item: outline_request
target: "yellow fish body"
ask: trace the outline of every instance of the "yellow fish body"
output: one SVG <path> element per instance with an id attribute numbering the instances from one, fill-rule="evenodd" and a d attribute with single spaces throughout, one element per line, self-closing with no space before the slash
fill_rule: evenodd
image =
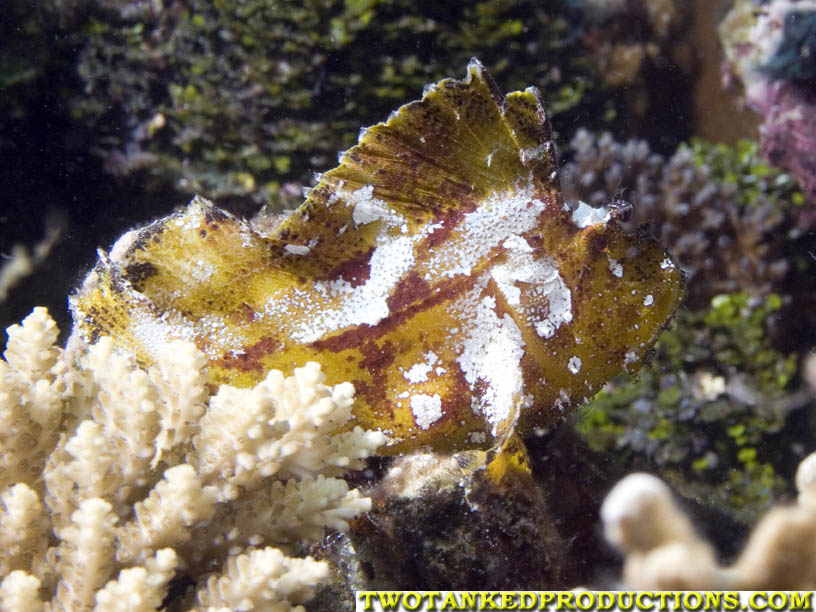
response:
<path id="1" fill-rule="evenodd" d="M 386 432 L 388 453 L 423 447 L 445 450 L 492 447 L 513 432 L 552 424 L 623 368 L 636 369 L 678 303 L 683 287 L 682 274 L 659 245 L 647 237 L 623 235 L 618 223 L 625 208 L 566 207 L 560 195 L 557 166 L 548 121 L 536 89 L 501 96 L 482 66 L 473 60 L 463 81 L 447 79 L 427 89 L 422 99 L 402 107 L 386 121 L 361 132 L 359 143 L 342 155 L 339 166 L 323 175 L 304 203 L 268 236 L 197 197 L 186 209 L 122 237 L 102 259 L 72 300 L 76 331 L 87 343 L 107 334 L 147 363 L 153 362 L 158 347 L 172 338 L 192 339 L 208 358 L 212 381 L 247 387 L 259 381 L 271 367 L 288 371 L 309 361 L 320 362 L 330 384 L 351 380 L 357 390 L 353 424 Z"/>

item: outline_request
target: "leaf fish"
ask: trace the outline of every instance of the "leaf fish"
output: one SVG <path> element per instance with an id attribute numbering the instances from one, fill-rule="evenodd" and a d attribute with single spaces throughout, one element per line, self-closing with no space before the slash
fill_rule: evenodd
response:
<path id="1" fill-rule="evenodd" d="M 304 203 L 269 233 L 196 197 L 185 209 L 122 236 L 100 261 L 71 300 L 76 336 L 89 343 L 106 334 L 146 363 L 154 362 L 159 346 L 177 337 L 193 341 L 207 357 L 212 382 L 246 386 L 257 383 L 271 367 L 288 371 L 309 361 L 320 361 L 330 385 L 349 380 L 357 389 L 352 424 L 386 433 L 386 454 L 427 447 L 444 451 L 494 447 L 514 433 L 552 425 L 622 369 L 636 370 L 683 295 L 683 275 L 660 245 L 644 235 L 625 235 L 619 227 L 628 205 L 592 208 L 582 203 L 568 207 L 562 200 L 551 130 L 539 92 L 533 88 L 503 96 L 482 65 L 473 59 L 463 80 L 447 79 L 426 88 L 422 99 L 399 108 L 385 122 L 361 131 L 358 144 L 341 155 L 338 167 L 322 175 Z"/>

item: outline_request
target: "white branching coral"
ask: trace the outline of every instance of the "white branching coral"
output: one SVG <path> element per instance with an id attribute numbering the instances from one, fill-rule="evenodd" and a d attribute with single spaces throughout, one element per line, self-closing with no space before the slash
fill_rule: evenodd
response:
<path id="1" fill-rule="evenodd" d="M 204 356 L 189 342 L 168 343 L 153 368 L 143 369 L 104 337 L 69 364 L 56 344 L 58 330 L 44 308 L 37 308 L 22 324 L 10 327 L 8 345 L 0 364 L 0 610 L 153 611 L 162 605 L 171 579 L 183 575 L 197 582 L 184 601 L 187 610 L 298 609 L 329 570 L 323 562 L 287 556 L 288 546 L 319 539 L 326 529 L 345 529 L 352 517 L 369 509 L 371 502 L 339 478 L 345 469 L 362 469 L 363 460 L 385 442 L 382 434 L 359 429 L 340 431 L 350 417 L 354 390 L 349 383 L 328 387 L 318 364 L 309 363 L 288 377 L 274 370 L 254 388 L 210 387 Z"/>
<path id="2" fill-rule="evenodd" d="M 4 257 L 5 261 L 0 266 L 0 303 L 5 302 L 13 289 L 26 277 L 34 273 L 37 268 L 43 264 L 62 237 L 67 225 L 67 218 L 60 212 L 54 211 L 48 214 L 46 221 L 45 233 L 42 239 L 31 248 L 19 243 L 13 246 L 9 255 Z"/>
<path id="3" fill-rule="evenodd" d="M 222 576 L 211 576 L 205 586 L 196 593 L 201 612 L 215 612 L 252 609 L 253 605 L 272 612 L 289 610 L 292 603 L 300 604 L 311 598 L 313 592 L 311 586 L 327 576 L 327 568 L 324 564 L 308 559 L 293 559 L 282 554 L 280 550 L 269 547 L 230 557 Z"/>
<path id="4" fill-rule="evenodd" d="M 678 508 L 668 487 L 656 477 L 640 473 L 627 476 L 614 487 L 605 500 L 601 510 L 607 539 L 626 555 L 622 578 L 629 588 L 649 590 L 761 590 L 770 589 L 811 590 L 816 586 L 816 452 L 802 460 L 795 479 L 799 495 L 797 504 L 772 508 L 756 526 L 741 554 L 733 565 L 724 568 L 717 563 L 712 547 L 697 534 L 687 516 Z"/>
<path id="5" fill-rule="evenodd" d="M 16 483 L 24 483 L 40 495 L 44 491 L 41 476 L 44 464 L 54 446 L 66 420 L 71 416 L 65 402 L 71 394 L 69 381 L 70 373 L 61 358 L 61 350 L 54 346 L 59 332 L 44 308 L 36 308 L 23 324 L 11 326 L 7 331 L 9 337 L 4 360 L 0 359 L 0 460 L 0 491 Z"/>
<path id="6" fill-rule="evenodd" d="M 48 539 L 47 535 L 50 525 L 37 493 L 24 483 L 18 483 L 5 490 L 0 496 L 0 549 L 7 552 L 0 561 L 0 575 L 4 575 L 13 570 L 31 567 L 35 558 L 42 558 L 48 546 Z"/>
<path id="7" fill-rule="evenodd" d="M 712 548 L 697 535 L 689 519 L 677 506 L 667 485 L 656 477 L 643 473 L 635 473 L 624 478 L 613 488 L 602 505 L 601 512 L 607 540 L 627 555 L 624 567 L 624 580 L 632 589 L 713 589 L 717 574 L 717 566 Z"/>

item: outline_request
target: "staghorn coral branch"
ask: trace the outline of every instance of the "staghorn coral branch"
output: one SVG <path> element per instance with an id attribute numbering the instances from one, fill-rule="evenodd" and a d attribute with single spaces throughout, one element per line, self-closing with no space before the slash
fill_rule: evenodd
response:
<path id="1" fill-rule="evenodd" d="M 601 514 L 608 540 L 626 555 L 622 579 L 629 588 L 671 590 L 761 590 L 765 589 L 810 590 L 816 586 L 816 506 L 813 502 L 816 479 L 816 452 L 803 459 L 797 472 L 796 482 L 799 493 L 798 504 L 772 508 L 756 526 L 739 558 L 730 567 L 722 567 L 717 563 L 711 546 L 697 535 L 690 521 L 677 506 L 668 487 L 656 477 L 641 473 L 629 475 L 616 485 L 604 501 Z"/>
<path id="2" fill-rule="evenodd" d="M 115 467 L 119 457 L 109 443 L 101 426 L 92 420 L 84 420 L 78 426 L 73 436 L 61 439 L 60 443 L 50 457 L 43 474 L 47 492 L 46 500 L 51 512 L 56 527 L 65 526 L 83 499 L 102 497 L 114 494 L 122 483 Z"/>
<path id="3" fill-rule="evenodd" d="M 171 547 L 157 551 L 154 556 L 146 560 L 145 565 L 122 570 L 117 579 L 109 582 L 96 594 L 94 612 L 153 612 L 159 608 L 165 596 L 165 591 L 168 583 L 175 573 L 178 561 L 175 551 Z"/>
<path id="4" fill-rule="evenodd" d="M 0 612 L 40 612 L 45 609 L 44 602 L 40 600 L 38 592 L 41 584 L 37 578 L 21 570 L 15 570 L 6 576 L 0 584 Z"/>
<path id="5" fill-rule="evenodd" d="M 314 586 L 327 576 L 327 566 L 310 558 L 294 559 L 286 556 L 278 549 L 268 547 L 263 549 L 250 551 L 230 558 L 222 575 L 210 577 L 203 588 L 198 591 L 197 598 L 200 607 L 193 609 L 208 612 L 222 609 L 231 610 L 249 609 L 253 602 L 262 605 L 262 609 L 272 612 L 301 611 L 305 609 L 301 606 L 291 607 L 291 603 L 302 603 L 311 598 Z"/>
<path id="6" fill-rule="evenodd" d="M 371 509 L 371 500 L 360 495 L 358 490 L 349 488 L 344 480 L 319 476 L 303 480 L 275 481 L 244 496 L 236 502 L 219 507 L 213 521 L 199 529 L 191 539 L 189 552 L 185 546 L 185 557 L 202 567 L 213 559 L 220 559 L 245 547 L 263 542 L 305 542 L 318 540 L 323 534 L 326 527 L 339 530 L 347 530 L 349 519 Z M 192 545 L 203 541 L 209 543 L 207 556 Z"/>
<path id="7" fill-rule="evenodd" d="M 207 521 L 213 516 L 216 497 L 214 487 L 204 487 L 192 466 L 184 464 L 167 469 L 162 479 L 154 488 L 145 500 L 136 504 L 134 508 L 135 520 L 124 527 L 118 535 L 121 545 L 117 553 L 117 559 L 121 562 L 129 562 L 135 559 L 141 560 L 152 551 L 160 547 L 175 546 L 188 540 L 190 536 L 189 528 L 198 523 Z"/>
<path id="8" fill-rule="evenodd" d="M 615 486 L 604 501 L 601 512 L 607 540 L 627 555 L 624 567 L 624 582 L 633 588 L 642 589 L 654 588 L 667 589 L 716 588 L 717 572 L 713 549 L 697 535 L 689 519 L 676 505 L 669 489 L 661 480 L 648 474 L 636 473 L 626 477 Z"/>
<path id="9" fill-rule="evenodd" d="M 31 314 L 23 321 L 22 325 L 13 325 L 6 330 L 9 338 L 6 349 L 3 354 L 6 362 L 15 372 L 18 377 L 32 384 L 36 384 L 40 380 L 54 380 L 50 370 L 56 365 L 61 353 L 60 349 L 54 346 L 58 335 L 58 330 L 55 323 L 47 313 L 46 308 L 35 308 Z"/>
<path id="10" fill-rule="evenodd" d="M 212 400 L 200 424 L 200 433 L 192 440 L 195 451 L 188 456 L 208 482 L 218 486 L 222 500 L 234 498 L 240 490 L 252 491 L 266 478 L 274 476 L 280 479 L 309 477 L 317 473 L 326 473 L 337 467 L 357 469 L 362 467 L 361 459 L 386 441 L 383 434 L 355 428 L 352 432 L 337 434 L 332 433 L 351 416 L 350 407 L 353 396 L 353 387 L 347 383 L 332 388 L 322 384 L 325 379 L 317 363 L 312 362 L 295 369 L 293 376 L 285 379 L 279 371 L 270 371 L 265 380 L 251 389 L 239 389 L 223 384 Z M 244 408 L 238 413 L 232 408 L 239 404 Z"/>
<path id="11" fill-rule="evenodd" d="M 0 360 L 0 488 L 22 482 L 26 483 L 40 495 L 43 491 L 40 475 L 48 455 L 57 444 L 59 431 L 72 410 L 68 400 L 73 389 L 69 380 L 72 374 L 62 360 L 62 351 L 54 346 L 58 335 L 56 325 L 44 308 L 37 308 L 19 325 L 13 325 L 7 329 L 9 340 L 4 356 L 6 360 Z"/>
<path id="12" fill-rule="evenodd" d="M 134 496 L 146 486 L 150 471 L 150 460 L 155 453 L 154 443 L 160 432 L 159 415 L 162 398 L 146 372 L 136 367 L 133 359 L 123 353 L 113 350 L 113 342 L 108 338 L 102 338 L 90 348 L 82 366 L 93 375 L 89 393 L 97 401 L 90 402 L 93 420 L 100 425 L 105 432 L 105 438 L 114 444 L 112 450 L 117 456 L 116 469 L 122 481 L 136 485 L 138 491 L 131 491 L 129 496 L 123 488 L 117 494 L 122 503 L 132 505 Z"/>
<path id="13" fill-rule="evenodd" d="M 30 570 L 35 560 L 43 556 L 49 544 L 48 533 L 50 529 L 50 522 L 44 512 L 43 506 L 36 492 L 24 483 L 18 483 L 7 490 L 0 495 L 0 575 L 4 575 L 13 570 Z"/>
<path id="14" fill-rule="evenodd" d="M 197 422 L 204 412 L 207 393 L 206 388 L 207 378 L 204 372 L 206 358 L 189 342 L 173 341 L 161 347 L 158 357 L 158 366 L 150 369 L 150 377 L 164 400 L 160 405 L 161 430 L 155 444 L 155 453 L 151 463 L 152 468 L 175 447 L 187 443 L 197 427 Z"/>
<path id="15" fill-rule="evenodd" d="M 62 541 L 57 552 L 58 560 L 57 569 L 60 579 L 52 607 L 53 611 L 77 612 L 92 609 L 96 591 L 105 584 L 114 573 L 114 566 L 111 562 L 113 556 L 115 527 L 118 517 L 113 513 L 111 504 L 100 498 L 90 498 L 82 501 L 78 509 L 71 515 L 71 524 L 61 529 L 57 534 Z"/>

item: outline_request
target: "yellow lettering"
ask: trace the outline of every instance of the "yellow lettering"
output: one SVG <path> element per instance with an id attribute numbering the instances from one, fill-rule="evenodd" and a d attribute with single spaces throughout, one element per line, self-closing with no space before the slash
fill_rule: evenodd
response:
<path id="1" fill-rule="evenodd" d="M 788 599 L 786 594 L 782 592 L 772 592 L 768 597 L 768 606 L 773 610 L 777 611 L 786 609 L 788 604 Z"/>
<path id="2" fill-rule="evenodd" d="M 440 591 L 430 591 L 424 594 L 428 601 L 426 610 L 431 611 L 436 611 L 437 609 L 435 600 L 441 597 Z"/>
<path id="3" fill-rule="evenodd" d="M 654 604 L 651 592 L 641 592 L 636 595 L 635 604 L 638 610 L 650 611 L 654 609 Z M 648 604 L 643 602 L 648 598 Z"/>
<path id="4" fill-rule="evenodd" d="M 752 609 L 760 609 L 766 607 L 767 603 L 766 595 L 762 592 L 755 592 L 750 595 L 749 604 Z M 763 603 L 757 603 L 761 599 Z"/>
<path id="5" fill-rule="evenodd" d="M 371 610 L 371 597 L 375 594 L 370 591 L 363 591 L 358 593 L 358 597 L 362 598 L 364 601 L 364 610 Z"/>
<path id="6" fill-rule="evenodd" d="M 602 612 L 613 609 L 615 606 L 615 596 L 612 592 L 602 591 L 598 593 L 598 611 Z"/>
<path id="7" fill-rule="evenodd" d="M 523 591 L 519 593 L 519 601 L 518 610 L 531 610 L 535 609 L 537 600 L 536 593 L 527 591 Z"/>
<path id="8" fill-rule="evenodd" d="M 409 591 L 402 595 L 402 604 L 405 609 L 410 610 L 417 610 L 421 606 L 422 600 L 422 596 L 417 592 L 413 592 Z M 409 603 L 409 598 L 413 599 L 413 603 Z"/>
<path id="9" fill-rule="evenodd" d="M 634 601 L 634 597 L 632 592 L 619 592 L 618 595 L 618 608 L 625 611 L 633 609 Z M 628 595 L 628 603 L 626 599 Z"/>
<path id="10" fill-rule="evenodd" d="M 721 609 L 723 592 L 705 592 L 704 597 L 705 597 L 704 610 L 715 610 L 719 611 Z"/>
<path id="11" fill-rule="evenodd" d="M 540 603 L 539 610 L 544 610 L 548 608 L 551 603 L 555 600 L 555 593 L 548 591 L 544 591 L 546 592 L 541 593 L 541 599 Z"/>
<path id="12" fill-rule="evenodd" d="M 574 610 L 575 608 L 573 601 L 574 599 L 574 594 L 571 592 L 558 592 L 557 597 L 556 610 L 562 610 L 566 609 L 570 610 Z"/>
<path id="13" fill-rule="evenodd" d="M 462 593 L 462 608 L 466 609 L 470 609 L 477 608 L 477 593 L 471 591 L 467 591 Z"/>
<path id="14" fill-rule="evenodd" d="M 500 593 L 494 592 L 488 592 L 483 594 L 482 595 L 482 604 L 480 608 L 481 609 L 491 610 L 494 609 L 502 610 L 500 601 L 498 604 L 494 598 Z"/>
<path id="15" fill-rule="evenodd" d="M 594 607 L 596 602 L 594 593 L 586 591 L 579 591 L 575 596 L 576 607 L 580 610 L 585 611 L 592 610 Z"/>
<path id="16" fill-rule="evenodd" d="M 741 606 L 739 595 L 737 592 L 726 592 L 723 599 L 723 610 L 729 611 L 738 610 Z"/>
<path id="17" fill-rule="evenodd" d="M 400 598 L 400 593 L 393 591 L 389 591 L 387 592 L 379 592 L 378 594 L 381 606 L 385 610 L 390 610 L 395 609 L 399 606 Z"/>
<path id="18" fill-rule="evenodd" d="M 699 592 L 685 592 L 682 597 L 682 603 L 683 607 L 687 610 L 693 611 L 697 610 L 702 607 L 703 599 Z"/>
<path id="19" fill-rule="evenodd" d="M 812 605 L 811 600 L 813 592 L 792 592 L 791 595 L 790 609 L 793 610 L 812 611 Z"/>
<path id="20" fill-rule="evenodd" d="M 442 604 L 440 608 L 442 610 L 451 609 L 455 610 L 459 610 L 463 608 L 456 599 L 454 591 L 448 591 Z"/>
<path id="21" fill-rule="evenodd" d="M 518 608 L 518 604 L 515 600 L 515 592 L 503 592 L 501 595 L 501 605 L 503 610 L 508 609 L 514 609 Z"/>

